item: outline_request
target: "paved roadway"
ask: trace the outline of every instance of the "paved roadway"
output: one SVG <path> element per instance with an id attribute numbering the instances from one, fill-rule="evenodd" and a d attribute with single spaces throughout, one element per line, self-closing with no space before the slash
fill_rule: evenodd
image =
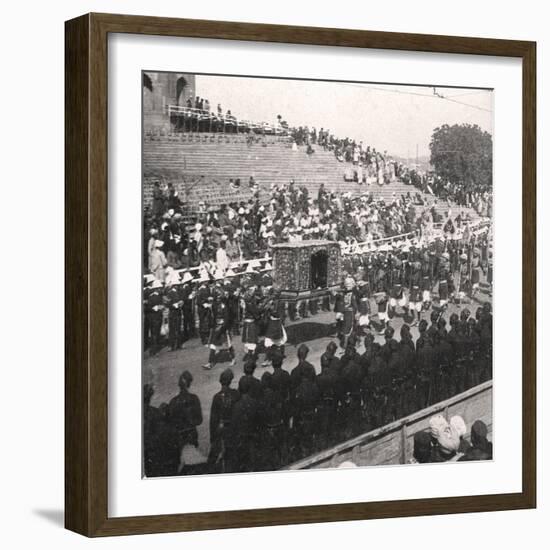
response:
<path id="1" fill-rule="evenodd" d="M 188 369 L 194 377 L 191 391 L 198 395 L 202 406 L 203 422 L 199 429 L 199 448 L 206 456 L 209 449 L 209 420 L 212 397 L 220 389 L 219 378 L 220 374 L 230 363 L 220 363 L 213 369 L 208 371 L 201 368 L 208 358 L 208 349 L 201 345 L 200 339 L 196 338 L 185 343 L 183 349 L 174 351 L 164 348 L 158 355 L 151 357 L 145 352 L 143 359 L 143 383 L 153 383 L 155 391 L 151 404 L 157 406 L 168 401 L 178 393 L 178 378 L 183 370 Z M 324 337 L 304 342 L 311 348 L 308 359 L 320 373 L 320 357 L 332 339 L 338 343 L 335 338 Z M 468 307 L 474 316 L 476 308 L 482 303 L 491 300 L 483 285 L 474 302 L 459 307 L 451 303 L 443 316 L 448 320 L 451 314 Z M 235 388 L 242 373 L 243 363 L 243 351 L 240 336 L 233 336 L 233 344 L 237 353 L 237 362 L 234 368 L 235 378 L 231 386 Z M 297 365 L 296 346 L 286 344 L 285 349 L 286 357 L 282 367 L 289 371 Z M 307 321 L 324 324 L 334 323 L 334 312 L 329 312 L 310 317 Z M 399 339 L 399 330 L 404 321 L 399 314 L 391 320 L 391 324 L 395 330 L 397 339 Z M 256 375 L 259 379 L 265 370 L 273 371 L 260 366 L 264 356 L 260 356 Z M 412 327 L 411 332 L 415 341 L 418 336 L 418 327 Z M 376 342 L 384 343 L 383 336 L 376 334 Z M 423 317 L 429 321 L 430 312 L 423 312 Z M 364 350 L 362 342 L 358 350 L 361 354 Z M 289 324 L 305 323 L 305 321 Z"/>

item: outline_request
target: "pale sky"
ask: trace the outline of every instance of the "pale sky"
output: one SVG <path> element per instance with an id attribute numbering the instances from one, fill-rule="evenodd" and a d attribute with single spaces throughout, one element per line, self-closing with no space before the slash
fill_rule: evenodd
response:
<path id="1" fill-rule="evenodd" d="M 483 129 L 493 134 L 493 95 L 491 91 L 459 88 L 436 88 L 437 94 L 443 95 L 445 99 L 436 96 L 432 87 L 371 84 L 345 83 L 257 78 L 196 75 L 196 95 L 209 99 L 213 111 L 220 102 L 225 113 L 229 108 L 237 118 L 259 121 L 274 122 L 279 113 L 292 126 L 324 127 L 340 138 L 349 137 L 391 154 L 414 160 L 417 144 L 419 156 L 429 155 L 429 144 L 433 129 L 444 124 L 467 123 L 479 125 Z"/>

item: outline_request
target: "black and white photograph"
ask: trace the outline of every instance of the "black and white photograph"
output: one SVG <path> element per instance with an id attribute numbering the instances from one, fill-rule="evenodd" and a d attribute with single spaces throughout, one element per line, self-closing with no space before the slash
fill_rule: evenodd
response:
<path id="1" fill-rule="evenodd" d="M 142 361 L 142 449 L 142 475 L 147 478 L 313 469 L 449 463 L 451 469 L 463 462 L 493 460 L 493 90 L 422 83 L 354 82 L 168 72 L 144 70 L 142 76 L 142 236 L 142 296 Z"/>

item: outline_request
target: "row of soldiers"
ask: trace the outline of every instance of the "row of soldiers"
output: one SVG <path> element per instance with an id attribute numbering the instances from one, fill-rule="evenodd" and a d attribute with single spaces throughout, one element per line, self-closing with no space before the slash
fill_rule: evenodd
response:
<path id="1" fill-rule="evenodd" d="M 163 284 L 152 277 L 144 291 L 144 326 L 145 348 L 149 348 L 151 354 L 156 354 L 162 348 L 162 327 L 167 309 L 167 339 L 171 350 L 180 349 L 186 340 L 197 335 L 197 329 L 203 345 L 215 346 L 214 352 L 226 342 L 232 348 L 228 335 L 239 334 L 241 329 L 250 329 L 251 319 L 255 324 L 254 331 L 264 335 L 274 310 L 284 324 L 287 317 L 292 321 L 334 308 L 338 332 L 343 347 L 344 337 L 350 334 L 352 326 L 360 329 L 373 328 L 371 300 L 377 305 L 378 329 L 382 334 L 387 322 L 401 309 L 404 319 L 414 326 L 420 322 L 423 312 L 433 307 L 434 293 L 437 289 L 437 309 L 445 308 L 451 298 L 461 302 L 467 297 L 474 298 L 479 288 L 482 272 L 492 282 L 492 262 L 489 236 L 485 234 L 467 241 L 437 239 L 428 246 L 413 242 L 399 248 L 344 256 L 344 272 L 350 274 L 345 280 L 342 290 L 332 296 L 286 304 L 278 302 L 270 273 L 245 273 L 221 280 L 197 280 L 187 271 L 182 277 L 176 272 L 171 273 Z M 215 362 L 211 353 L 207 365 Z"/>
<path id="2" fill-rule="evenodd" d="M 377 343 L 371 332 L 364 339 L 364 353 L 359 353 L 360 342 L 354 333 L 348 337 L 341 355 L 335 342 L 330 342 L 320 360 L 320 374 L 307 359 L 309 350 L 303 343 L 297 350 L 298 363 L 289 373 L 284 367 L 284 345 L 273 344 L 270 355 L 273 372 L 265 370 L 260 378 L 256 377 L 256 359 L 253 353 L 245 359 L 244 372 L 235 388 L 231 387 L 234 374 L 230 368 L 220 374 L 221 390 L 212 398 L 210 418 L 210 451 L 206 469 L 211 472 L 235 472 L 273 470 L 310 455 L 327 447 L 398 419 L 454 395 L 491 378 L 492 374 L 492 316 L 490 304 L 486 303 L 477 309 L 474 316 L 466 309 L 450 316 L 448 326 L 444 314 L 433 311 L 429 323 L 424 318 L 419 325 L 420 336 L 414 342 L 408 324 L 401 325 L 399 342 L 391 326 L 385 327 L 383 344 Z M 190 374 L 185 372 L 180 379 L 181 392 L 167 406 L 166 421 L 178 437 L 180 453 L 184 444 L 197 445 L 197 427 L 202 421 L 201 406 L 197 396 L 189 392 Z M 160 448 L 145 444 L 155 456 L 165 456 Z M 158 439 L 151 435 L 149 439 L 159 445 Z M 153 464 L 150 471 L 159 472 Z"/>

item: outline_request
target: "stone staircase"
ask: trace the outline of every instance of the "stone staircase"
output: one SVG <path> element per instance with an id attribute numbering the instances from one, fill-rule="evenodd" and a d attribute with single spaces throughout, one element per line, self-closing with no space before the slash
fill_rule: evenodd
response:
<path id="1" fill-rule="evenodd" d="M 316 147 L 313 155 L 305 154 L 305 146 L 293 151 L 287 138 L 276 136 L 264 136 L 255 139 L 253 143 L 247 143 L 247 136 L 240 134 L 176 134 L 156 139 L 146 138 L 143 149 L 143 165 L 145 177 L 144 193 L 146 205 L 150 200 L 153 180 L 172 181 L 178 189 L 180 198 L 185 201 L 192 211 L 201 199 L 212 206 L 235 201 L 247 201 L 252 195 L 247 184 L 251 175 L 258 182 L 260 189 L 260 200 L 267 200 L 271 185 L 282 185 L 294 180 L 297 186 L 305 185 L 315 197 L 322 182 L 327 190 L 357 194 L 371 191 L 375 197 L 390 201 L 394 193 L 398 196 L 410 192 L 412 196 L 419 190 L 398 180 L 384 185 L 367 185 L 344 181 L 344 172 L 352 166 L 348 163 L 338 161 L 332 152 Z M 232 190 L 229 184 L 229 178 L 241 180 L 241 187 L 238 191 Z M 444 214 L 448 207 L 446 203 L 439 202 L 435 209 Z M 431 206 L 435 197 L 419 193 Z M 474 219 L 478 217 L 473 210 L 468 210 Z M 465 209 L 453 206 L 454 213 Z"/>

